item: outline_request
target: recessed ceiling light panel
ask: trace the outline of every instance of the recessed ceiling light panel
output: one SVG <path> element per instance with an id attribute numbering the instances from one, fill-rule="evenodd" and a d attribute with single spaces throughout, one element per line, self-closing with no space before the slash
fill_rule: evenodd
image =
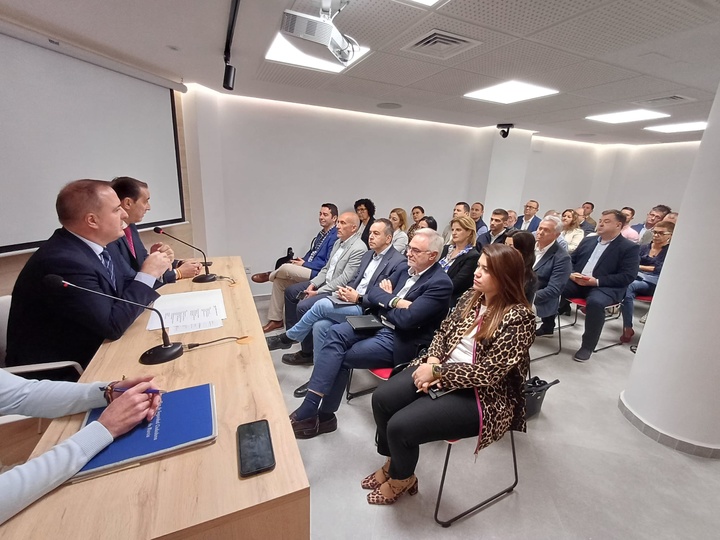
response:
<path id="1" fill-rule="evenodd" d="M 586 117 L 586 119 L 601 122 L 614 124 L 625 123 L 669 117 L 670 115 L 668 114 L 656 112 L 644 109 L 637 109 L 628 111 L 591 116 Z"/>
<path id="2" fill-rule="evenodd" d="M 421 4 L 429 7 L 434 5 L 440 2 L 440 0 L 408 0 L 412 3 Z"/>
<path id="3" fill-rule="evenodd" d="M 664 133 L 674 133 L 698 131 L 706 130 L 707 122 L 701 121 L 696 122 L 670 124 L 647 127 L 643 128 L 646 130 Z"/>
<path id="4" fill-rule="evenodd" d="M 463 96 L 466 98 L 487 101 L 496 103 L 507 104 L 533 99 L 550 95 L 557 94 L 558 90 L 551 89 L 518 81 L 509 81 L 490 87 L 471 92 Z"/>

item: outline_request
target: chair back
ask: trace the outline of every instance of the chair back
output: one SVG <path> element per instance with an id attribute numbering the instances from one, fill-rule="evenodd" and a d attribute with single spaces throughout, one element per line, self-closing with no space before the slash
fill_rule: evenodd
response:
<path id="1" fill-rule="evenodd" d="M 7 333 L 9 314 L 12 296 L 10 295 L 3 296 L 0 296 L 0 368 L 5 367 L 5 362 L 7 342 Z"/>
<path id="2" fill-rule="evenodd" d="M 277 270 L 281 266 L 286 263 L 290 262 L 294 257 L 294 252 L 292 248 L 293 247 L 288 247 L 286 256 L 279 258 L 276 262 L 275 266 L 275 270 Z"/>

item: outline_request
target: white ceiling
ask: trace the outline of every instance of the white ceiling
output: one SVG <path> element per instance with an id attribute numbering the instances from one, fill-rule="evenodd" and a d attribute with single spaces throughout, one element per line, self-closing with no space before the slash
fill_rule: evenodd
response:
<path id="1" fill-rule="evenodd" d="M 336 27 L 373 51 L 341 74 L 330 74 L 264 61 L 264 56 L 278 30 L 284 8 L 318 15 L 320 0 L 241 0 L 231 62 L 238 69 L 234 94 L 479 127 L 508 122 L 546 136 L 590 142 L 634 144 L 700 140 L 702 133 L 660 134 L 640 129 L 647 125 L 706 120 L 720 80 L 720 0 L 447 0 L 430 9 L 408 0 L 353 0 L 335 19 Z M 0 18 L 51 37 L 101 54 L 171 80 L 198 83 L 222 92 L 224 45 L 231 0 L 125 0 L 116 3 L 93 0 L 0 0 Z M 508 105 L 498 105 L 462 98 L 463 93 L 512 78 L 560 90 L 555 96 Z M 693 101 L 650 109 L 670 114 L 672 118 L 621 125 L 609 125 L 585 120 L 585 116 L 638 108 L 633 102 L 679 94 Z M 402 50 L 434 28 L 476 40 L 481 43 L 445 61 Z M 376 106 L 386 101 L 403 105 L 398 109 L 381 109 Z"/>

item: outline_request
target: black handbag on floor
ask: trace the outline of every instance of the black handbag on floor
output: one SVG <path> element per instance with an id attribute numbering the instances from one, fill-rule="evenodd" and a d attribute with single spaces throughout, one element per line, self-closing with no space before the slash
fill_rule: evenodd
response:
<path id="1" fill-rule="evenodd" d="M 561 381 L 557 379 L 549 383 L 534 375 L 523 383 L 523 391 L 526 401 L 526 420 L 536 415 L 540 412 L 541 408 L 547 389 Z"/>

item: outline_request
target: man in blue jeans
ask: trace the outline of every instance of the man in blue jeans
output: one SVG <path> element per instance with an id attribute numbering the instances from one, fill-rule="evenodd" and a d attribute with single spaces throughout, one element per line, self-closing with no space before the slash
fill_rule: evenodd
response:
<path id="1" fill-rule="evenodd" d="M 366 292 L 392 274 L 398 268 L 407 269 L 406 258 L 396 250 L 392 249 L 393 228 L 391 222 L 385 218 L 379 218 L 371 225 L 368 241 L 371 248 L 362 258 L 357 274 L 346 287 L 341 287 L 330 297 L 325 297 L 314 303 L 294 326 L 287 331 L 286 338 L 296 342 L 303 341 L 312 331 L 314 349 L 319 350 L 323 344 L 327 333 L 332 325 L 344 322 L 348 315 L 360 315 L 364 309 L 371 307 L 365 299 Z M 313 354 L 307 355 L 301 351 L 283 355 L 282 362 L 289 365 L 313 364 Z M 307 383 L 295 391 L 296 398 L 306 394 Z"/>
<path id="2" fill-rule="evenodd" d="M 347 322 L 333 325 L 328 332 L 322 347 L 315 353 L 315 364 L 304 401 L 299 408 L 289 416 L 297 439 L 311 438 L 337 429 L 336 412 L 342 400 L 350 369 L 357 368 L 390 367 L 411 360 L 416 353 L 418 346 L 429 342 L 447 313 L 453 288 L 452 281 L 437 262 L 443 247 L 443 238 L 435 231 L 428 229 L 418 229 L 407 249 L 408 271 L 399 268 L 377 286 L 370 288 L 364 299 L 380 317 L 386 320 L 389 325 L 373 333 L 358 332 Z"/>

